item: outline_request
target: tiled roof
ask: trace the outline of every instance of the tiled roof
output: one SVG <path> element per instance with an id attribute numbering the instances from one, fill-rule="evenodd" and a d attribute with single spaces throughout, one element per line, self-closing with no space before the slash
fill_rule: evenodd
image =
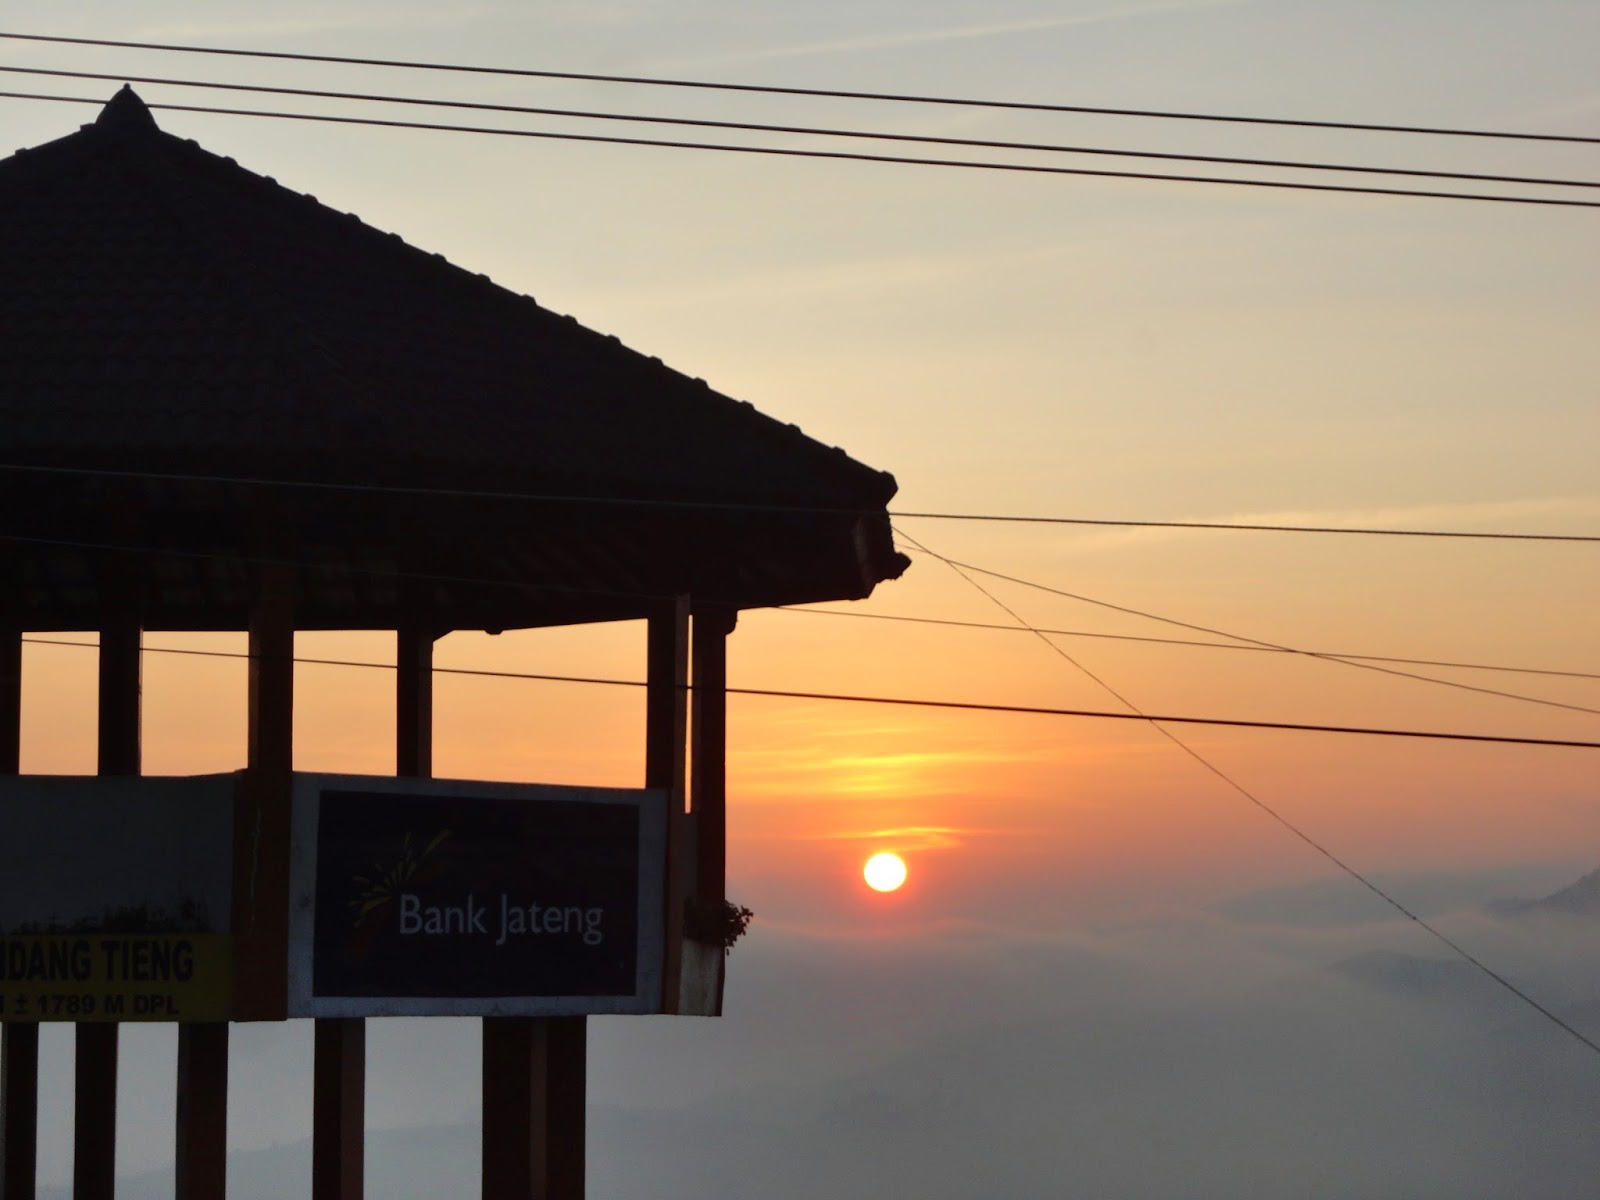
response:
<path id="1" fill-rule="evenodd" d="M 358 502 L 277 498 L 272 511 L 325 522 L 295 531 L 319 542 L 322 554 L 392 560 L 407 537 L 418 574 L 509 574 L 594 593 L 689 591 L 741 606 L 859 595 L 903 569 L 881 512 L 896 488 L 891 477 L 504 288 L 158 129 L 143 103 L 125 87 L 90 126 L 0 163 L 0 501 L 71 506 L 77 541 L 121 544 L 96 521 L 97 510 L 128 528 L 128 507 L 156 506 L 137 521 L 141 537 L 175 545 L 200 537 L 153 525 L 155 510 L 196 514 L 210 501 L 172 487 L 111 505 L 107 488 L 5 471 L 19 464 L 143 472 L 842 510 L 876 516 L 762 518 L 749 511 L 527 506 L 488 510 L 366 496 Z M 515 613 L 517 625 L 598 616 L 570 605 Z M 254 500 L 233 488 L 231 527 L 262 521 Z M 352 510 L 364 515 L 341 537 L 330 533 L 325 518 Z M 213 534 L 211 544 L 261 547 L 260 538 Z M 29 566 L 35 584 L 51 572 L 79 569 L 62 563 Z M 550 542 L 542 564 L 528 561 L 528 545 Z M 387 619 L 375 609 L 360 624 Z"/>

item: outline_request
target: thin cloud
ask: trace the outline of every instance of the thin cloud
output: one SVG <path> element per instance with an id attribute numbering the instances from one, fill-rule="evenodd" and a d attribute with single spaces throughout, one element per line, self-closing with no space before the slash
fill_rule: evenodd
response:
<path id="1" fill-rule="evenodd" d="M 1093 13 L 876 34 L 698 58 L 676 64 L 680 67 L 717 65 L 842 54 L 850 54 L 920 45 L 1001 37 L 1079 26 L 1102 24 L 1139 17 L 1237 6 L 1245 0 L 1169 0 L 1169 2 L 1129 6 Z"/>
<path id="2" fill-rule="evenodd" d="M 492 9 L 457 6 L 402 11 L 387 7 L 335 12 L 318 9 L 299 15 L 287 15 L 251 21 L 198 22 L 192 21 L 142 27 L 127 36 L 134 40 L 242 41 L 358 32 L 369 36 L 381 32 L 426 31 L 432 32 L 462 28 L 494 14 Z"/>
<path id="3" fill-rule="evenodd" d="M 922 851 L 959 848 L 965 845 L 968 840 L 981 837 L 1014 836 L 1029 832 L 1025 830 L 934 825 L 910 825 L 863 831 L 846 831 L 811 835 L 808 840 L 865 842 L 893 842 L 900 849 L 911 851 Z"/>

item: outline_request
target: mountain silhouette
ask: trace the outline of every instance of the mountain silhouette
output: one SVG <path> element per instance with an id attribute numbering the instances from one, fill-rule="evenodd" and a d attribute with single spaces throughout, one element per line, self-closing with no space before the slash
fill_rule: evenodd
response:
<path id="1" fill-rule="evenodd" d="M 1517 915 L 1549 913 L 1577 916 L 1600 916 L 1600 867 L 1574 882 L 1544 897 L 1535 899 L 1504 899 L 1492 901 L 1488 907 L 1491 912 L 1504 915 Z"/>

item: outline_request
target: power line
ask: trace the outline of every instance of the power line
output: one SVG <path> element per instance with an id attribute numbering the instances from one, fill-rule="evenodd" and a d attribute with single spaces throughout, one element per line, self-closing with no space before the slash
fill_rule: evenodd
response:
<path id="1" fill-rule="evenodd" d="M 506 501 L 559 505 L 684 510 L 758 512 L 791 515 L 845 516 L 1003 523 L 1354 535 L 1479 540 L 1600 544 L 1600 535 L 1583 535 L 1242 523 L 1126 520 L 1053 516 L 928 512 L 740 502 L 516 492 L 495 490 L 270 478 L 0 462 L 0 472 L 135 479 L 145 481 L 196 483 L 281 489 Z"/>
<path id="2" fill-rule="evenodd" d="M 0 65 L 2 73 L 124 82 L 325 99 L 421 106 L 522 115 L 552 116 L 588 120 L 709 128 L 733 131 L 790 134 L 979 149 L 1086 155 L 1360 174 L 1558 187 L 1600 188 L 1600 181 L 1328 163 L 1320 162 L 1134 150 L 1086 146 L 893 133 L 867 130 L 690 118 L 428 98 L 399 95 L 324 90 L 200 80 Z"/>
<path id="3" fill-rule="evenodd" d="M 276 566 L 315 570 L 331 570 L 409 581 L 503 586 L 529 592 L 559 592 L 564 594 L 602 596 L 615 599 L 661 600 L 657 594 L 496 578 L 363 567 L 353 563 L 331 563 L 123 543 L 107 543 L 0 533 L 0 540 L 94 551 L 235 562 L 253 566 Z M 1075 630 L 1040 630 L 1050 634 L 1239 651 L 1265 652 L 1330 659 L 1398 663 L 1588 679 L 1600 678 L 1597 673 L 1306 650 L 1273 644 L 1168 618 L 961 563 L 968 569 L 1100 607 L 1233 639 L 1233 644 Z M 1017 627 L 893 614 L 872 614 L 794 606 L 774 606 L 773 611 L 1015 632 Z M 1512 693 L 1494 693 L 1524 699 Z"/>
<path id="4" fill-rule="evenodd" d="M 1296 654 L 1319 660 L 1454 689 L 1600 716 L 1600 709 L 1405 671 L 1368 661 L 1359 661 L 1335 655 L 1298 649 L 1093 598 L 940 556 L 929 552 L 959 571 L 968 571 L 1039 590 L 1098 607 L 1211 635 L 1248 643 L 1266 649 Z M 902 533 L 898 535 L 914 546 L 919 544 Z"/>
<path id="5" fill-rule="evenodd" d="M 48 43 L 333 64 L 705 90 L 774 95 L 1069 114 L 1126 117 L 1284 127 L 1587 144 L 1600 143 L 1600 138 L 1572 135 L 1232 115 L 950 97 L 944 96 L 746 84 L 672 78 L 633 76 L 287 52 L 0 32 L 0 38 Z"/>
<path id="6" fill-rule="evenodd" d="M 582 143 L 650 147 L 791 158 L 935 167 L 1008 173 L 1187 183 L 1294 191 L 1383 196 L 1574 208 L 1600 208 L 1600 201 L 1339 184 L 1126 171 L 1034 164 L 874 154 L 839 150 L 819 150 L 519 129 L 295 112 L 151 102 L 146 106 L 154 110 L 268 118 L 315 123 L 477 134 Z M 0 91 L 0 97 L 104 105 L 101 98 Z"/>
<path id="7" fill-rule="evenodd" d="M 1345 652 L 1310 651 L 1262 644 L 1227 643 L 1111 633 L 1098 631 L 1039 628 L 1035 631 L 1052 636 L 1075 637 L 1234 651 L 1311 656 L 1377 662 L 1594 680 L 1600 680 L 1600 673 L 1351 653 Z M 811 615 L 883 621 L 1012 633 L 1035 632 L 1013 624 L 1001 624 L 895 614 L 869 613 L 799 606 L 778 606 L 774 611 Z"/>
<path id="8" fill-rule="evenodd" d="M 300 560 L 124 543 L 107 543 L 0 533 L 0 540 L 94 551 L 234 562 L 254 566 L 278 566 L 312 570 L 332 570 L 409 581 L 503 586 L 532 593 L 551 592 L 622 599 L 659 600 L 658 594 L 535 582 L 524 580 L 372 568 L 352 563 L 329 564 Z M 1259 641 L 1096 599 L 963 563 L 967 569 L 1078 601 L 1151 620 L 1234 639 L 1232 644 L 1074 630 L 1041 630 L 1050 634 L 1240 651 L 1266 652 L 1338 660 L 1360 660 L 1592 679 L 1600 678 L 1594 673 L 1305 650 Z M 790 606 L 775 606 L 774 611 L 994 630 L 1011 631 L 1016 627 L 892 614 L 873 614 Z M 1520 699 L 1513 693 L 1496 693 Z"/>
<path id="9" fill-rule="evenodd" d="M 1600 741 L 1590 741 L 1372 727 L 1346 726 L 1171 715 L 1165 715 L 905 697 L 730 686 L 725 689 L 728 695 L 1037 716 L 1152 722 L 1238 728 L 1539 747 L 1600 750 Z M 648 681 L 571 675 L 434 667 L 435 673 L 456 675 L 637 688 L 648 687 Z M 369 661 L 297 657 L 289 660 L 298 664 L 394 670 L 395 664 Z M 252 657 L 244 652 L 155 647 L 143 647 L 147 652 L 240 659 Z M 24 636 L 25 643 L 95 649 L 94 643 Z M 693 691 L 692 685 L 684 685 L 684 690 Z"/>
<path id="10" fill-rule="evenodd" d="M 1592 543 L 1600 543 L 1600 536 L 1386 528 L 1374 527 L 1300 525 L 1268 523 L 1136 520 L 1018 515 L 991 515 L 896 511 L 889 514 L 896 519 L 921 519 L 1134 528 L 1336 534 L 1420 538 Z"/>
<path id="11" fill-rule="evenodd" d="M 1033 626 L 954 561 L 909 538 L 912 546 L 943 562 L 1016 621 L 1023 628 L 1037 635 L 1044 644 L 1125 706 L 1131 713 L 1148 721 L 1164 738 L 1330 863 L 1508 992 L 1592 1051 L 1600 1055 L 1600 1045 L 1504 976 L 1331 850 L 1160 723 L 1165 719 L 1151 716 Z"/>

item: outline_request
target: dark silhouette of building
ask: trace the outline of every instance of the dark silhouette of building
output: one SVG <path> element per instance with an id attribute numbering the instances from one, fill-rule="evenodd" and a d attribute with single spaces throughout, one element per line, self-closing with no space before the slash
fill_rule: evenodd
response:
<path id="1" fill-rule="evenodd" d="M 100 773 L 139 774 L 139 643 L 143 629 L 250 631 L 250 754 L 234 808 L 235 863 L 250 865 L 251 895 L 234 892 L 234 1019 L 282 1018 L 295 629 L 391 629 L 397 632 L 397 774 L 431 774 L 431 646 L 443 633 L 633 619 L 649 620 L 646 780 L 676 798 L 669 842 L 667 1011 L 718 1011 L 722 963 L 725 638 L 743 608 L 863 597 L 905 568 L 887 524 L 892 477 L 534 302 L 161 130 L 128 87 L 77 133 L 0 161 L 0 773 L 19 771 L 21 637 L 30 630 L 96 630 L 101 638 Z M 485 1196 L 582 1194 L 583 1017 L 485 1019 Z M 317 1024 L 315 1195 L 359 1196 L 363 1038 L 359 1020 L 324 1020 Z M 228 1026 L 182 1025 L 179 1055 L 179 1195 L 222 1194 Z M 109 1196 L 113 1168 L 116 1025 L 78 1025 L 76 1160 L 78 1195 Z M 32 1194 L 38 1027 L 14 1022 L 4 1027 L 4 1196 Z M 696 778 L 683 768 L 692 741 Z"/>

